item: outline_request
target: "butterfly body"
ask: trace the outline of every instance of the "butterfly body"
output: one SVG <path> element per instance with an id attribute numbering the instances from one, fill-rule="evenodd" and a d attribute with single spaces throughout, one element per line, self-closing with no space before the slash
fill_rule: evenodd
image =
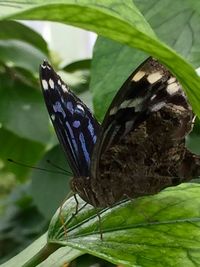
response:
<path id="1" fill-rule="evenodd" d="M 185 137 L 192 129 L 194 116 L 179 83 L 164 66 L 154 59 L 148 59 L 128 78 L 115 97 L 109 109 L 101 126 L 96 121 L 87 107 L 65 86 L 66 90 L 62 90 L 63 82 L 47 62 L 43 63 L 41 70 L 41 82 L 47 107 L 58 137 L 69 159 L 71 158 L 71 166 L 74 171 L 74 176 L 71 183 L 73 191 L 77 193 L 87 202 L 96 207 L 105 207 L 110 206 L 123 199 L 130 198 L 157 193 L 165 187 L 178 184 L 191 179 L 195 175 L 199 175 L 199 159 L 185 148 Z M 76 113 L 77 105 L 82 106 L 82 112 Z M 55 81 L 52 89 L 51 80 Z"/>

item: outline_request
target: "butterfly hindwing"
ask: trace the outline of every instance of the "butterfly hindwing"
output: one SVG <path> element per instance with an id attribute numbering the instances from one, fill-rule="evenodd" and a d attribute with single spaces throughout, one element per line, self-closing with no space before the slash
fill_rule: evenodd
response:
<path id="1" fill-rule="evenodd" d="M 83 176 L 87 177 L 89 174 L 89 170 L 92 152 L 96 141 L 100 126 L 89 110 L 81 100 L 72 93 L 68 87 L 55 72 L 48 62 L 44 61 L 40 68 L 40 79 L 46 105 L 52 122 L 59 140 L 68 159 L 74 176 L 79 177 Z"/>

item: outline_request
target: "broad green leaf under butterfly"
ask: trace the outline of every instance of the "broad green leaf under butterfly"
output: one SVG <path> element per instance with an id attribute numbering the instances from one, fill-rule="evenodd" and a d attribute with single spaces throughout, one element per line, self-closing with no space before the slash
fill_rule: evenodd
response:
<path id="1" fill-rule="evenodd" d="M 12 267 L 19 263 L 25 267 L 36 266 L 50 266 L 54 262 L 54 267 L 65 263 L 84 253 L 89 253 L 107 260 L 111 262 L 125 266 L 138 267 L 162 267 L 183 266 L 192 267 L 200 265 L 200 199 L 199 197 L 200 185 L 196 184 L 182 184 L 181 186 L 169 188 L 156 195 L 148 197 L 144 197 L 122 203 L 113 208 L 100 211 L 101 217 L 101 226 L 103 230 L 103 240 L 100 240 L 99 223 L 98 217 L 95 209 L 88 205 L 75 216 L 73 216 L 76 206 L 75 200 L 71 198 L 62 206 L 62 214 L 60 215 L 58 211 L 53 218 L 49 228 L 48 243 L 46 247 L 46 235 L 43 236 L 21 253 L 6 263 L 0 266 Z M 46 248 L 55 246 L 55 251 L 46 261 L 44 256 L 47 251 Z M 64 229 L 61 223 L 61 215 L 64 220 L 69 222 Z M 79 198 L 80 208 L 84 203 Z M 66 239 L 65 229 L 68 233 Z M 66 246 L 59 249 L 59 246 Z"/>
<path id="2" fill-rule="evenodd" d="M 81 251 L 95 255 L 117 264 L 121 264 L 124 266 L 136 266 L 149 267 L 157 266 L 161 267 L 176 266 L 184 266 L 191 267 L 200 265 L 200 200 L 199 195 L 200 185 L 196 184 L 182 184 L 181 186 L 169 188 L 156 195 L 148 197 L 144 197 L 122 203 L 112 208 L 99 211 L 101 218 L 101 226 L 103 233 L 103 240 L 100 239 L 99 220 L 95 209 L 88 205 L 75 216 L 73 216 L 76 205 L 74 198 L 69 199 L 63 206 L 61 215 L 57 212 L 52 220 L 49 231 L 48 242 L 55 244 L 65 245 Z M 61 222 L 61 216 L 67 222 L 65 230 Z M 85 203 L 80 200 L 80 207 Z M 67 231 L 67 239 L 64 232 Z"/>
<path id="3" fill-rule="evenodd" d="M 36 263 L 38 258 L 37 256 L 35 257 L 35 261 L 33 260 L 34 256 L 42 250 L 46 244 L 46 234 L 45 234 L 24 250 L 19 254 L 4 264 L 0 265 L 2 267 L 12 267 L 21 266 L 25 267 L 26 266 L 30 266 L 47 267 L 45 266 L 52 267 L 59 267 L 63 264 L 70 261 L 79 256 L 83 254 L 81 251 L 70 248 L 61 248 L 53 254 L 53 259 L 51 256 L 47 259 L 41 263 L 39 264 Z M 32 263 L 28 260 L 33 259 Z"/>
<path id="4" fill-rule="evenodd" d="M 107 2 L 103 1 L 92 1 L 87 0 L 71 1 L 41 1 L 37 0 L 33 4 L 28 1 L 9 1 L 7 8 L 5 3 L 2 4 L 1 15 L 2 18 L 19 19 L 51 20 L 65 23 L 80 27 L 97 32 L 99 34 L 119 42 L 142 50 L 160 60 L 160 62 L 166 65 L 177 77 L 183 86 L 196 113 L 200 116 L 199 104 L 200 98 L 199 92 L 200 88 L 200 79 L 193 68 L 182 58 L 166 45 L 158 40 L 153 33 L 153 32 L 143 17 L 131 1 L 117 1 L 111 0 Z M 8 8 L 10 5 L 12 8 Z"/>

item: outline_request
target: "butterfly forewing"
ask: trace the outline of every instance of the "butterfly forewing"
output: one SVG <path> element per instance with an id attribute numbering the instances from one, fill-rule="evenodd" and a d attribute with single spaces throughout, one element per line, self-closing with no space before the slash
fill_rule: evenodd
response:
<path id="1" fill-rule="evenodd" d="M 46 105 L 58 138 L 69 161 L 72 170 L 75 177 L 88 176 L 89 172 L 92 151 L 96 141 L 100 126 L 96 119 L 92 115 L 90 111 L 79 98 L 74 95 L 67 86 L 55 72 L 48 62 L 44 61 L 40 68 L 40 79 Z"/>

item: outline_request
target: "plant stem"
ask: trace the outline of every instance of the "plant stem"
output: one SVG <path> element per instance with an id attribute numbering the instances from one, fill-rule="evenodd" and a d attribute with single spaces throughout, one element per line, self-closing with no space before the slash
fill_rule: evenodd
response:
<path id="1" fill-rule="evenodd" d="M 62 247 L 61 245 L 55 244 L 46 244 L 42 249 L 22 266 L 23 267 L 34 267 L 36 266 L 43 261 L 48 258 L 49 254 L 50 255 L 58 249 Z"/>

